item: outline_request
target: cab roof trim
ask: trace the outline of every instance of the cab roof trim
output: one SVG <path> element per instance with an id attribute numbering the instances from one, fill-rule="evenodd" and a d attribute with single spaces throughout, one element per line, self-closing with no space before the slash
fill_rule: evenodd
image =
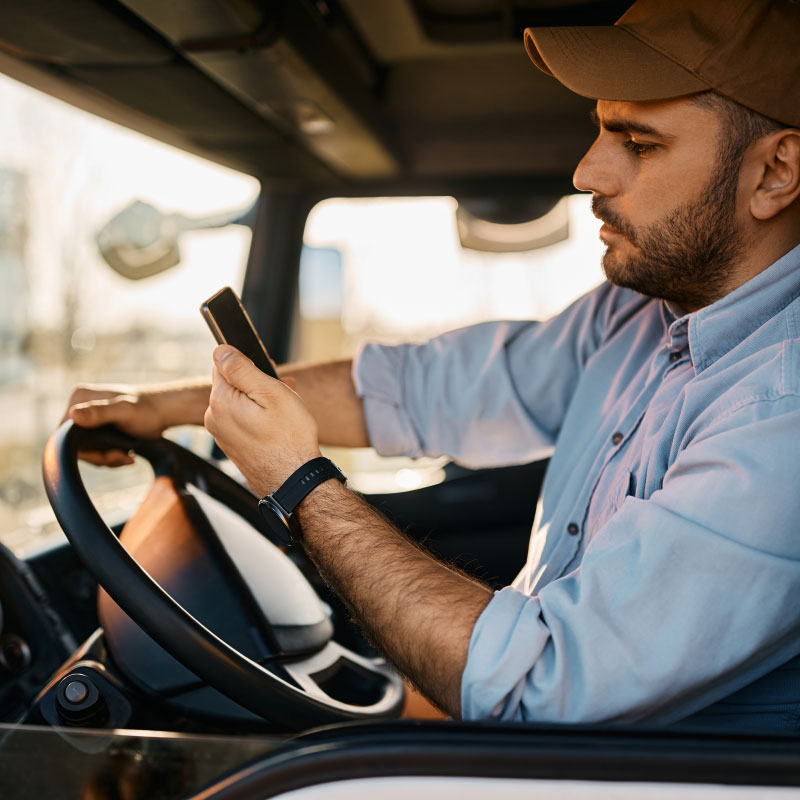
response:
<path id="1" fill-rule="evenodd" d="M 493 13 L 500 5 L 512 7 L 512 26 L 493 37 L 430 35 L 431 19 L 438 15 L 438 25 L 462 25 L 476 4 L 465 0 L 384 0 L 287 0 L 266 4 L 252 0 L 83 0 L 30 0 L 0 7 L 0 71 L 101 116 L 267 181 L 334 193 L 397 183 L 424 194 L 431 184 L 451 180 L 460 185 L 527 181 L 533 190 L 538 182 L 567 181 L 574 164 L 594 135 L 587 113 L 591 105 L 532 68 L 520 41 L 513 41 L 514 25 L 571 14 L 570 19 L 588 4 L 560 0 L 488 0 L 483 4 Z M 616 16 L 620 2 L 590 4 Z"/>

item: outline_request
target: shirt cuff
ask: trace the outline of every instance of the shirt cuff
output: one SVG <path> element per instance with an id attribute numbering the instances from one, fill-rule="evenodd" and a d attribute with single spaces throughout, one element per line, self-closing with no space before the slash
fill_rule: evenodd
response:
<path id="1" fill-rule="evenodd" d="M 357 395 L 362 398 L 367 427 L 371 444 L 381 456 L 406 456 L 417 458 L 423 455 L 420 440 L 404 407 L 402 388 L 402 376 L 406 354 L 408 350 L 408 345 L 390 346 L 368 343 L 362 348 L 354 360 L 352 377 Z"/>
<path id="2" fill-rule="evenodd" d="M 550 637 L 549 631 L 541 618 L 539 600 L 507 586 L 495 594 L 476 622 L 471 636 L 466 666 L 462 676 L 461 693 L 461 710 L 463 719 L 478 720 L 482 719 L 525 720 L 523 699 L 528 675 L 542 654 Z"/>

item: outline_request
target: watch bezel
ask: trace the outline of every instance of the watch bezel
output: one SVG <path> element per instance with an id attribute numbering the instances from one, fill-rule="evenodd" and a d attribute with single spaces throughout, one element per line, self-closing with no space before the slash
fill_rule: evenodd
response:
<path id="1" fill-rule="evenodd" d="M 292 530 L 290 526 L 290 521 L 291 513 L 287 514 L 287 510 L 269 495 L 259 500 L 258 505 L 261 518 L 281 543 L 284 547 L 290 547 L 293 543 Z"/>
<path id="2" fill-rule="evenodd" d="M 288 529 L 290 526 L 290 520 L 293 512 L 290 511 L 283 507 L 278 500 L 274 498 L 273 493 L 271 493 L 259 501 L 269 507 Z"/>

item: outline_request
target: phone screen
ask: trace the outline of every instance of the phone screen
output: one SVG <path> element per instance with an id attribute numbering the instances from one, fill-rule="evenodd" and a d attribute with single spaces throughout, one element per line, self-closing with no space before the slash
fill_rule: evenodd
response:
<path id="1" fill-rule="evenodd" d="M 278 378 L 265 348 L 237 295 L 230 287 L 225 287 L 202 304 L 200 311 L 218 343 L 231 345 L 251 359 L 256 367 L 273 378 Z"/>

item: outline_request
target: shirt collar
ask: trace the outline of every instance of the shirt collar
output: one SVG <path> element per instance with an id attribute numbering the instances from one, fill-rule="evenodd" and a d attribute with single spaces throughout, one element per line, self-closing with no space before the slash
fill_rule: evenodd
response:
<path id="1" fill-rule="evenodd" d="M 747 338 L 763 324 L 785 308 L 800 295 L 800 245 L 797 245 L 770 266 L 716 302 L 690 314 L 684 314 L 667 302 L 662 302 L 662 313 L 672 349 L 682 349 L 688 340 L 692 362 L 696 373 L 700 373 Z"/>
<path id="2" fill-rule="evenodd" d="M 669 349 L 677 351 L 682 350 L 686 347 L 688 338 L 688 329 L 689 315 L 685 313 L 682 309 L 672 302 L 664 300 L 662 303 L 662 316 L 667 334 L 667 345 Z"/>

